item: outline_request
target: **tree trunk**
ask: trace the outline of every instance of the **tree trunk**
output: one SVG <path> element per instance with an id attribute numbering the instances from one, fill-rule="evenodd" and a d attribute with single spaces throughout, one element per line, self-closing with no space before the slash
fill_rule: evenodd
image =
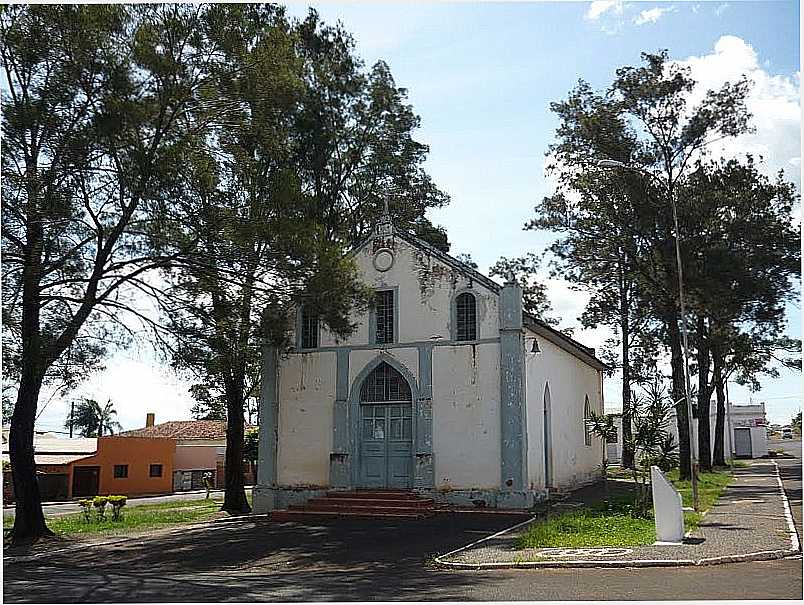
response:
<path id="1" fill-rule="evenodd" d="M 714 342 L 712 347 L 713 367 L 713 381 L 717 398 L 715 431 L 713 453 L 713 466 L 726 466 L 724 451 L 725 403 L 723 368 L 724 362 L 719 347 Z"/>
<path id="2" fill-rule="evenodd" d="M 631 391 L 630 337 L 629 323 L 627 317 L 621 314 L 622 350 L 623 365 L 622 380 L 622 440 L 623 446 L 621 464 L 623 468 L 635 468 L 634 452 L 631 444 L 632 434 Z"/>
<path id="3" fill-rule="evenodd" d="M 708 336 L 706 332 L 705 318 L 701 315 L 697 320 L 697 333 L 698 349 L 697 353 L 698 371 L 698 400 L 697 404 L 698 432 L 698 449 L 699 467 L 703 470 L 711 470 L 710 411 L 709 413 L 711 393 L 709 377 L 710 356 Z"/>
<path id="4" fill-rule="evenodd" d="M 41 503 L 41 499 L 36 476 L 36 467 L 34 455 L 34 429 L 37 406 L 42 380 L 29 371 L 23 374 L 11 423 L 9 439 L 9 451 L 16 502 L 14 526 L 12 532 L 12 544 L 16 545 L 32 543 L 43 537 L 54 535 L 46 525 Z"/>
<path id="5" fill-rule="evenodd" d="M 22 351 L 20 383 L 15 408 L 12 416 L 9 439 L 9 451 L 16 502 L 15 520 L 12 532 L 12 545 L 34 542 L 43 537 L 53 535 L 46 525 L 41 505 L 41 498 L 38 487 L 34 454 L 34 429 L 39 396 L 47 364 L 42 347 L 40 317 L 41 305 L 39 284 L 41 279 L 44 232 L 43 223 L 38 204 L 39 191 L 35 161 L 30 160 L 27 167 L 28 214 L 26 218 L 26 245 L 22 281 L 22 300 L 21 329 Z"/>
<path id="6" fill-rule="evenodd" d="M 679 452 L 680 464 L 679 473 L 681 479 L 690 479 L 692 474 L 689 424 L 685 392 L 685 373 L 681 334 L 679 326 L 679 313 L 675 308 L 665 314 L 665 324 L 668 332 L 671 354 L 672 382 L 672 394 L 675 404 L 679 441 Z"/>
<path id="7" fill-rule="evenodd" d="M 232 514 L 246 514 L 252 511 L 247 500 L 244 487 L 243 460 L 244 426 L 243 388 L 238 389 L 237 385 L 227 384 L 226 388 L 227 404 L 227 443 L 225 461 L 225 494 L 222 509 Z"/>

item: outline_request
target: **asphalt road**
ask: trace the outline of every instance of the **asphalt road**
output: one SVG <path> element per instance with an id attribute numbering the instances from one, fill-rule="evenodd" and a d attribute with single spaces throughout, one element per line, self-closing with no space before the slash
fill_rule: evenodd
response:
<path id="1" fill-rule="evenodd" d="M 776 450 L 780 449 L 796 457 L 792 459 L 779 458 L 777 461 L 785 490 L 790 503 L 792 515 L 800 538 L 804 536 L 802 530 L 802 440 L 770 440 L 769 449 Z"/>
<path id="2" fill-rule="evenodd" d="M 694 568 L 449 571 L 435 568 L 428 563 L 432 556 L 492 533 L 507 523 L 503 521 L 453 517 L 439 517 L 418 523 L 344 522 L 307 527 L 250 520 L 205 527 L 188 528 L 146 539 L 59 554 L 25 563 L 4 563 L 4 601 L 9 602 L 99 602 L 280 601 L 523 600 L 617 600 L 802 599 L 802 558 Z M 798 458 L 778 461 L 799 529 L 801 522 L 801 443 L 782 446 L 795 451 Z"/>
<path id="3" fill-rule="evenodd" d="M 159 496 L 133 497 L 128 499 L 126 506 L 137 506 L 147 504 L 156 504 L 174 501 L 199 499 L 204 498 L 206 494 L 206 490 L 194 490 L 192 491 Z M 46 516 L 53 516 L 72 513 L 77 513 L 81 511 L 79 505 L 74 501 L 66 502 L 55 502 L 43 504 L 43 510 Z M 15 512 L 14 505 L 10 505 L 3 508 L 3 517 L 13 516 Z M 224 491 L 220 490 L 213 490 L 210 497 L 222 499 Z"/>

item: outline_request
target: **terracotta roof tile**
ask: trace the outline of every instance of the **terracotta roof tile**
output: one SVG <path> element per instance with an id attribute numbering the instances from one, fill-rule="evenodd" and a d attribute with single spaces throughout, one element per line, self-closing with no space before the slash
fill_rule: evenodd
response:
<path id="1" fill-rule="evenodd" d="M 225 439 L 226 435 L 226 421 L 210 420 L 185 420 L 181 421 L 170 421 L 143 428 L 122 432 L 119 436 L 130 437 L 164 437 L 178 439 L 208 439 L 212 440 Z M 246 426 L 246 430 L 257 427 Z"/>

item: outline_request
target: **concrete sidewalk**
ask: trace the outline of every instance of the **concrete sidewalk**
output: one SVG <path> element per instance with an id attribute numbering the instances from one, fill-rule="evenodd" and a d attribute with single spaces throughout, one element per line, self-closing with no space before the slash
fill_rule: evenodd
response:
<path id="1" fill-rule="evenodd" d="M 715 506 L 706 513 L 699 527 L 680 545 L 654 545 L 623 548 L 542 548 L 516 549 L 516 539 L 534 520 L 519 525 L 437 558 L 437 562 L 448 567 L 476 569 L 502 567 L 600 567 L 691 566 L 753 560 L 770 560 L 800 553 L 799 540 L 780 478 L 777 463 L 770 461 L 757 461 L 747 468 L 735 469 L 735 481 L 726 488 Z"/>

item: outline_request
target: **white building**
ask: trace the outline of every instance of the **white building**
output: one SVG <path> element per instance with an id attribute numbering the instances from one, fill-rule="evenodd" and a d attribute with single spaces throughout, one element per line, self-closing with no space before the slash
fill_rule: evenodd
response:
<path id="1" fill-rule="evenodd" d="M 584 414 L 603 409 L 602 373 L 604 367 L 591 350 L 522 311 L 522 290 L 513 280 L 501 286 L 457 260 L 410 235 L 395 229 L 386 215 L 369 238 L 352 252 L 365 281 L 376 289 L 376 303 L 368 312 L 352 317 L 359 327 L 351 337 L 338 341 L 302 307 L 295 318 L 295 349 L 283 355 L 266 346 L 260 414 L 260 452 L 253 508 L 259 513 L 303 502 L 333 489 L 389 488 L 414 490 L 443 502 L 503 507 L 528 507 L 547 496 L 549 488 L 569 488 L 595 480 L 600 474 L 601 442 L 585 431 Z"/>
<path id="2" fill-rule="evenodd" d="M 728 459 L 731 451 L 738 458 L 758 458 L 768 454 L 767 437 L 767 427 L 764 402 L 759 404 L 730 405 L 731 427 L 731 433 L 729 428 L 728 416 L 724 422 L 723 432 L 724 440 L 724 456 Z M 622 453 L 622 415 L 615 412 L 614 416 L 617 429 L 617 441 L 607 444 L 607 455 L 610 463 L 619 464 Z M 716 423 L 716 401 L 710 404 L 710 426 L 711 446 L 714 447 L 714 438 Z M 680 443 L 675 413 L 673 413 L 666 429 L 673 434 L 676 444 Z M 697 440 L 697 423 L 693 423 L 693 439 Z"/>

